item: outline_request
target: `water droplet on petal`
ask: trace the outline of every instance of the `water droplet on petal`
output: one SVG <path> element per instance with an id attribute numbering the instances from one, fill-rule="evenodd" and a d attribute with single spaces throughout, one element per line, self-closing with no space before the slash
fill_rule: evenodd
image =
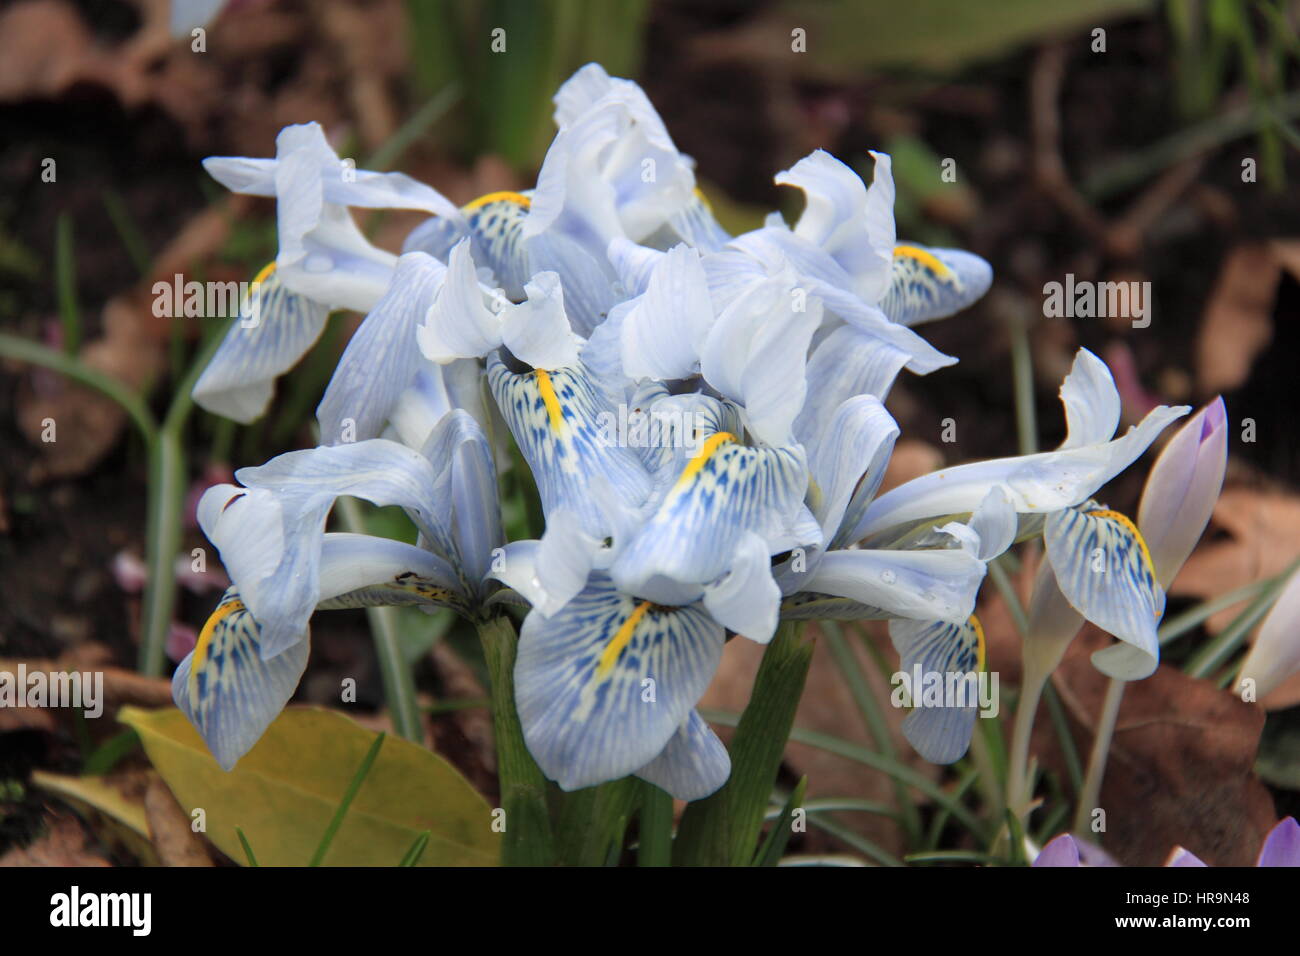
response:
<path id="1" fill-rule="evenodd" d="M 896 573 L 892 570 L 886 569 L 881 572 L 880 577 L 883 582 L 888 585 L 893 585 L 896 581 Z"/>

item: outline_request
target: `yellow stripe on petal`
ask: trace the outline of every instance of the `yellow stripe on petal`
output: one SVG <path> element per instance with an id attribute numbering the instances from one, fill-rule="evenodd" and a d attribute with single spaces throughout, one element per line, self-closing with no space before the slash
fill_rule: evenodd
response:
<path id="1" fill-rule="evenodd" d="M 222 602 L 207 619 L 196 641 L 191 670 L 191 681 L 196 680 L 198 672 L 203 671 L 217 628 L 232 614 L 245 610 L 245 604 L 237 597 L 231 597 Z"/>
<path id="2" fill-rule="evenodd" d="M 463 206 L 462 211 L 467 213 L 497 202 L 508 202 L 530 210 L 531 205 L 531 198 L 515 191 L 495 191 L 476 198 Z"/>
<path id="3" fill-rule="evenodd" d="M 986 643 L 985 634 L 981 624 L 977 617 L 972 614 L 969 618 L 968 622 L 976 637 L 977 645 L 977 654 L 976 671 L 983 672 L 986 668 Z"/>
<path id="4" fill-rule="evenodd" d="M 309 652 L 307 634 L 270 660 L 262 659 L 259 625 L 232 587 L 204 626 L 192 654 L 179 664 L 172 681 L 173 700 L 202 736 L 218 763 L 228 771 L 250 749 L 292 696 L 305 669 Z"/>
<path id="5" fill-rule="evenodd" d="M 276 261 L 272 260 L 258 272 L 252 281 L 251 285 L 258 285 L 267 279 L 275 270 L 277 265 Z"/>
<path id="6" fill-rule="evenodd" d="M 717 432 L 706 440 L 700 452 L 688 462 L 678 479 L 675 487 L 679 488 L 689 483 L 708 463 L 711 458 L 724 443 L 736 441 L 735 436 L 727 432 Z"/>
<path id="7" fill-rule="evenodd" d="M 541 396 L 546 409 L 551 427 L 558 434 L 562 432 L 564 425 L 564 420 L 562 408 L 549 372 L 541 369 L 535 370 Z"/>
<path id="8" fill-rule="evenodd" d="M 952 277 L 951 270 L 937 257 L 928 251 L 919 247 L 908 245 L 896 245 L 893 253 L 894 257 L 912 260 L 932 271 L 938 277 L 946 280 Z"/>
<path id="9" fill-rule="evenodd" d="M 644 600 L 628 616 L 603 651 L 597 669 L 597 676 L 601 678 L 606 677 L 613 668 L 621 654 L 631 640 L 639 623 L 650 607 L 650 602 Z"/>

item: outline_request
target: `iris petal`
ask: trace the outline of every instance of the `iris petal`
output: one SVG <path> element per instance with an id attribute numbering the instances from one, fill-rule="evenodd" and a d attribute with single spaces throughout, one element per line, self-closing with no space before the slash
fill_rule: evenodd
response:
<path id="1" fill-rule="evenodd" d="M 607 579 L 595 576 L 587 588 L 550 619 L 531 613 L 522 627 L 515 670 L 517 704 L 528 748 L 544 772 L 568 791 L 637 773 L 661 754 L 688 717 L 716 671 L 724 641 L 723 629 L 699 608 L 664 608 L 620 594 Z"/>
<path id="2" fill-rule="evenodd" d="M 676 799 L 690 801 L 701 799 L 719 790 L 729 777 L 731 767 L 728 753 L 718 737 L 696 711 L 692 710 L 687 720 L 673 736 L 659 756 L 636 772 L 636 776 L 657 786 Z"/>
<path id="3" fill-rule="evenodd" d="M 329 307 L 290 291 L 282 284 L 277 270 L 271 268 L 254 280 L 251 294 L 241 306 L 239 319 L 234 322 L 193 388 L 193 399 L 204 409 L 245 424 L 263 415 L 272 396 L 275 379 L 292 368 L 320 336 L 329 313 Z"/>
<path id="4" fill-rule="evenodd" d="M 1148 676 L 1158 665 L 1159 649 L 1156 628 L 1166 600 L 1158 583 L 1144 542 L 1131 521 L 1114 511 L 1067 509 L 1047 517 L 1044 534 L 1047 553 L 1062 593 L 1085 618 L 1125 642 L 1094 653 L 1092 662 L 1104 673 L 1116 679 L 1133 680 Z"/>
<path id="5" fill-rule="evenodd" d="M 310 648 L 305 632 L 280 654 L 264 660 L 258 625 L 234 588 L 228 590 L 201 632 L 194 650 L 180 663 L 173 677 L 172 690 L 175 702 L 204 739 L 219 764 L 228 771 L 249 751 L 291 698 L 305 670 Z"/>
<path id="6" fill-rule="evenodd" d="M 983 670 L 984 646 L 982 627 L 972 615 L 966 622 L 892 620 L 889 625 L 891 639 L 900 656 L 900 670 L 913 680 L 919 667 L 922 682 L 933 682 L 945 689 L 952 685 L 960 696 L 955 699 L 944 698 L 938 704 L 926 703 L 925 686 L 912 688 L 913 708 L 901 725 L 904 735 L 922 757 L 934 763 L 947 764 L 960 759 L 969 747 L 979 704 L 975 676 Z"/>

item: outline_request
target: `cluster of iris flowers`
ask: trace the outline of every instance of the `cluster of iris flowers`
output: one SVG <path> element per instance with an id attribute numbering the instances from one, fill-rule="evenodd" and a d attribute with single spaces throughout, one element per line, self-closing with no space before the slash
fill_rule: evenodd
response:
<path id="1" fill-rule="evenodd" d="M 1026 681 L 1046 677 L 1085 618 L 1118 639 L 1092 658 L 1115 681 L 1143 679 L 1157 667 L 1164 589 L 1203 529 L 1223 475 L 1223 409 L 1214 403 L 1184 427 L 1154 470 L 1136 523 L 1091 498 L 1190 409 L 1159 406 L 1119 438 L 1120 400 L 1107 366 L 1082 349 L 1060 389 L 1069 435 L 1055 451 L 953 466 L 876 494 L 900 431 L 883 403 L 901 371 L 923 376 L 954 363 L 913 329 L 962 310 L 988 291 L 992 269 L 977 255 L 898 241 L 889 156 L 875 152 L 872 182 L 820 149 L 774 178 L 804 192 L 804 210 L 791 227 L 775 212 L 761 228 L 732 237 L 715 219 L 684 156 L 640 87 L 588 64 L 554 96 L 557 131 L 532 191 L 491 193 L 460 208 L 408 175 L 360 170 L 338 156 L 315 123 L 282 129 L 274 159 L 210 157 L 206 170 L 231 191 L 276 198 L 279 253 L 193 390 L 201 406 L 243 423 L 265 412 L 277 380 L 313 345 L 333 309 L 364 312 L 317 410 L 320 446 L 281 455 L 205 492 L 198 517 L 233 581 L 174 678 L 174 697 L 223 768 L 234 767 L 291 698 L 309 660 L 309 620 L 316 610 L 384 604 L 451 608 L 483 630 L 526 610 L 500 715 L 519 722 L 529 755 L 565 791 L 636 775 L 679 799 L 698 800 L 723 787 L 731 771 L 728 751 L 696 709 L 730 636 L 768 643 L 784 621 L 886 619 L 901 668 L 961 683 L 985 669 L 983 634 L 972 610 L 988 564 L 1014 543 L 1041 537 L 1043 552 L 1026 643 Z M 976 718 L 975 699 L 914 702 L 902 730 L 923 758 L 949 764 L 967 752 Z M 331 509 L 342 495 L 403 508 L 420 533 L 416 543 L 325 530 Z M 506 541 L 498 492 L 504 472 L 527 465 L 546 521 L 541 539 Z M 428 214 L 395 256 L 365 239 L 351 208 L 415 209 Z"/>

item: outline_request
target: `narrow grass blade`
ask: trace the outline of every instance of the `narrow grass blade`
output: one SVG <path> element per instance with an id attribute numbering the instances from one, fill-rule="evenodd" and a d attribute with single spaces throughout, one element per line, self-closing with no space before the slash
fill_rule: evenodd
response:
<path id="1" fill-rule="evenodd" d="M 65 354 L 72 356 L 77 355 L 81 342 L 81 317 L 77 297 L 75 255 L 72 218 L 65 212 L 59 214 L 56 226 L 55 265 L 56 295 L 63 336 L 62 348 Z"/>
<path id="2" fill-rule="evenodd" d="M 246 856 L 249 867 L 258 867 L 259 865 L 250 844 L 241 828 L 236 825 L 235 830 Z"/>
<path id="3" fill-rule="evenodd" d="M 398 867 L 413 867 L 417 865 L 429 842 L 431 835 L 431 831 L 425 830 L 418 836 L 399 863 Z"/>
<path id="4" fill-rule="evenodd" d="M 371 769 L 382 747 L 386 734 L 381 732 L 377 737 L 360 764 L 323 836 L 321 841 L 309 865 L 316 868 L 322 864 L 332 842 L 342 824 L 347 812 Z"/>
<path id="5" fill-rule="evenodd" d="M 805 774 L 800 780 L 786 802 L 779 816 L 766 836 L 751 865 L 759 867 L 774 867 L 780 862 L 793 831 L 793 827 L 796 813 L 803 805 L 808 781 Z"/>

